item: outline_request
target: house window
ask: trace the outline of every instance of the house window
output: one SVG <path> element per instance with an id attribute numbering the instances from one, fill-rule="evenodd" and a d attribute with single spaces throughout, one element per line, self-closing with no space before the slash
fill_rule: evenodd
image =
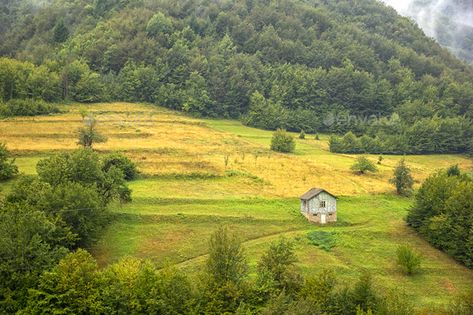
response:
<path id="1" fill-rule="evenodd" d="M 326 201 L 320 201 L 320 206 L 318 207 L 322 208 L 325 208 L 326 206 Z"/>

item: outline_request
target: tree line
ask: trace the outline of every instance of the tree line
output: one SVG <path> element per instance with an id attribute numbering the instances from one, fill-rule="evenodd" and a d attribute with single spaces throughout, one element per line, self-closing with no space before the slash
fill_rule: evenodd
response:
<path id="1" fill-rule="evenodd" d="M 350 131 L 342 136 L 332 136 L 329 141 L 330 152 L 359 154 L 360 153 L 383 154 L 420 154 L 443 153 L 466 153 L 473 154 L 473 125 L 470 120 L 464 117 L 446 118 L 442 119 L 438 117 L 422 119 L 409 124 L 400 123 L 394 126 L 374 126 L 369 129 L 366 134 L 359 136 Z"/>
<path id="2" fill-rule="evenodd" d="M 366 134 L 384 139 L 382 152 L 456 152 L 465 149 L 463 143 L 441 142 L 434 146 L 416 148 L 424 144 L 407 144 L 409 140 L 416 139 L 418 133 L 431 131 L 421 128 L 426 124 L 436 130 L 437 121 L 449 120 L 445 128 L 462 128 L 461 141 L 465 143 L 471 136 L 471 120 L 473 116 L 473 69 L 457 60 L 433 41 L 429 39 L 411 22 L 375 0 L 343 1 L 237 1 L 227 4 L 201 1 L 176 3 L 165 1 L 130 0 L 122 1 L 73 1 L 55 0 L 31 9 L 28 1 L 3 4 L 6 17 L 0 24 L 0 29 L 6 30 L 0 37 L 0 55 L 18 59 L 0 58 L 0 100 L 38 98 L 49 102 L 68 100 L 90 102 L 117 100 L 154 103 L 195 115 L 238 118 L 252 126 L 268 129 L 285 129 L 294 131 Z M 397 117 L 400 127 L 391 127 L 381 122 Z M 396 135 L 414 133 L 402 142 L 395 143 Z M 453 120 L 461 120 L 459 127 Z"/>

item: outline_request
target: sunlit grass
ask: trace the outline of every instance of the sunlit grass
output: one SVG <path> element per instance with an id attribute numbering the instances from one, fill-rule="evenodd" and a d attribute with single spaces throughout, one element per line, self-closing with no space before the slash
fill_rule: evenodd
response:
<path id="1" fill-rule="evenodd" d="M 385 156 L 377 174 L 360 176 L 352 173 L 350 167 L 356 157 L 351 155 L 334 154 L 328 151 L 328 135 L 320 135 L 320 140 L 315 140 L 313 135 L 307 135 L 305 140 L 296 139 L 297 145 L 295 154 L 282 154 L 271 152 L 269 148 L 272 132 L 247 127 L 236 121 L 228 120 L 194 119 L 162 108 L 142 104 L 113 103 L 84 106 L 98 118 L 100 131 L 107 136 L 108 142 L 94 146 L 100 153 L 122 151 L 138 165 L 143 177 L 130 183 L 134 201 L 125 205 L 111 205 L 111 222 L 91 250 L 102 266 L 128 255 L 152 259 L 159 266 L 174 264 L 190 273 L 199 271 L 207 253 L 207 241 L 210 234 L 220 225 L 229 225 L 242 239 L 254 274 L 256 262 L 271 241 L 283 236 L 292 240 L 296 246 L 300 267 L 308 276 L 326 268 L 334 269 L 343 281 L 352 282 L 365 268 L 373 273 L 381 289 L 402 287 L 420 305 L 449 301 L 452 294 L 471 286 L 473 276 L 472 272 L 431 247 L 408 228 L 403 219 L 412 200 L 392 195 L 393 188 L 388 181 L 395 166 L 403 156 Z M 77 149 L 76 131 L 82 123 L 78 105 L 62 106 L 66 113 L 60 115 L 0 120 L 0 142 L 5 142 L 13 152 L 21 172 L 25 174 L 34 174 L 37 161 L 55 152 Z M 298 196 L 313 186 L 322 187 L 339 196 L 339 223 L 321 228 L 310 224 L 298 213 Z M 456 164 L 465 169 L 473 169 L 472 159 L 457 155 L 405 156 L 418 184 L 430 174 L 441 168 Z M 403 275 L 394 264 L 396 246 L 408 242 L 424 255 L 423 270 L 418 276 L 410 278 Z M 309 243 L 307 233 L 319 230 L 328 231 L 334 234 L 335 246 L 328 252 Z M 8 192 L 14 182 L 0 183 L 0 195 Z M 378 156 L 367 156 L 375 163 Z"/>

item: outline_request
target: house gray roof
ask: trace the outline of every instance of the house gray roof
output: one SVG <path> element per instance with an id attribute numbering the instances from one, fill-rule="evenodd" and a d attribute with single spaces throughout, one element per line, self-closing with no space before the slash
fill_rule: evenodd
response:
<path id="1" fill-rule="evenodd" d="M 312 188 L 300 197 L 301 200 L 309 200 L 317 196 L 321 193 L 324 192 L 330 195 L 335 198 L 337 197 L 335 196 L 329 192 L 321 188 Z"/>

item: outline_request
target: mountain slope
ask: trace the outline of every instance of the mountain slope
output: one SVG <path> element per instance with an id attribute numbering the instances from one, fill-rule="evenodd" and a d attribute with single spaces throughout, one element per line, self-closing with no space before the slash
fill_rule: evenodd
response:
<path id="1" fill-rule="evenodd" d="M 444 46 L 449 48 L 452 52 L 460 58 L 469 62 L 473 62 L 473 4 L 471 1 L 457 0 L 411 0 L 404 1 L 382 0 L 394 7 L 402 14 L 413 18 L 426 33 L 427 35 L 436 39 Z"/>
<path id="2" fill-rule="evenodd" d="M 266 0 L 208 1 L 155 1 L 147 0 L 99 1 L 85 0 L 44 2 L 40 5 L 24 0 L 20 3 L 7 2 L 3 10 L 8 16 L 1 27 L 7 31 L 0 36 L 0 51 L 2 55 L 32 62 L 39 66 L 2 59 L 5 76 L 0 76 L 0 90 L 3 101 L 17 97 L 43 98 L 52 101 L 67 99 L 83 102 L 119 100 L 151 102 L 197 115 L 242 118 L 246 124 L 266 129 L 285 128 L 290 130 L 323 131 L 341 133 L 349 131 L 379 137 L 404 133 L 416 122 L 426 120 L 436 126 L 434 119 L 457 118 L 455 129 L 462 128 L 461 143 L 434 152 L 466 152 L 472 131 L 470 119 L 473 115 L 473 69 L 450 54 L 409 20 L 375 0 L 350 1 L 346 0 L 292 0 L 270 1 Z M 401 126 L 379 128 L 373 122 L 383 122 L 387 119 Z M 424 152 L 410 147 L 406 152 Z M 423 135 L 428 136 L 431 132 L 423 130 Z M 7 82 L 18 82 L 13 87 Z"/>
<path id="3" fill-rule="evenodd" d="M 158 107 L 140 104 L 110 103 L 111 104 L 73 105 L 62 107 L 68 111 L 58 115 L 31 118 L 23 117 L 0 121 L 0 141 L 6 141 L 14 153 L 21 172 L 35 175 L 37 162 L 53 151 L 62 152 L 76 148 L 76 131 L 81 125 L 80 112 L 85 108 L 97 118 L 99 129 L 109 140 L 94 147 L 100 152 L 121 151 L 135 162 L 144 176 L 130 183 L 134 200 L 127 204 L 111 206 L 112 220 L 91 250 L 103 267 L 127 256 L 150 259 L 160 267 L 173 265 L 187 275 L 199 274 L 205 262 L 209 235 L 220 225 L 230 225 L 243 240 L 251 263 L 251 272 L 256 271 L 256 262 L 272 241 L 282 236 L 294 242 L 299 260 L 298 264 L 308 277 L 320 272 L 320 266 L 334 270 L 341 281 L 354 282 L 363 270 L 369 271 L 380 290 L 389 289 L 406 291 L 405 303 L 413 303 L 419 308 L 450 303 L 455 295 L 471 288 L 473 272 L 432 247 L 406 226 L 404 219 L 412 199 L 392 195 L 394 188 L 388 181 L 402 156 L 385 156 L 377 174 L 359 176 L 349 170 L 356 156 L 335 154 L 327 151 L 327 137 L 323 135 L 317 141 L 312 134 L 304 140 L 296 138 L 296 155 L 287 155 L 270 151 L 271 132 L 243 126 L 237 121 L 213 119 L 195 119 Z M 338 203 L 338 224 L 321 228 L 310 224 L 299 213 L 299 196 L 310 187 L 323 187 L 340 197 Z M 473 169 L 473 160 L 457 155 L 406 156 L 416 182 L 420 182 L 437 169 L 457 164 L 465 171 Z M 403 276 L 395 263 L 397 245 L 409 243 L 423 255 L 421 275 L 412 277 Z M 328 232 L 335 237 L 335 246 L 328 251 L 315 246 L 307 238 L 309 233 L 321 230 Z M 0 183 L 0 195 L 9 189 Z M 379 156 L 368 156 L 374 163 Z"/>

